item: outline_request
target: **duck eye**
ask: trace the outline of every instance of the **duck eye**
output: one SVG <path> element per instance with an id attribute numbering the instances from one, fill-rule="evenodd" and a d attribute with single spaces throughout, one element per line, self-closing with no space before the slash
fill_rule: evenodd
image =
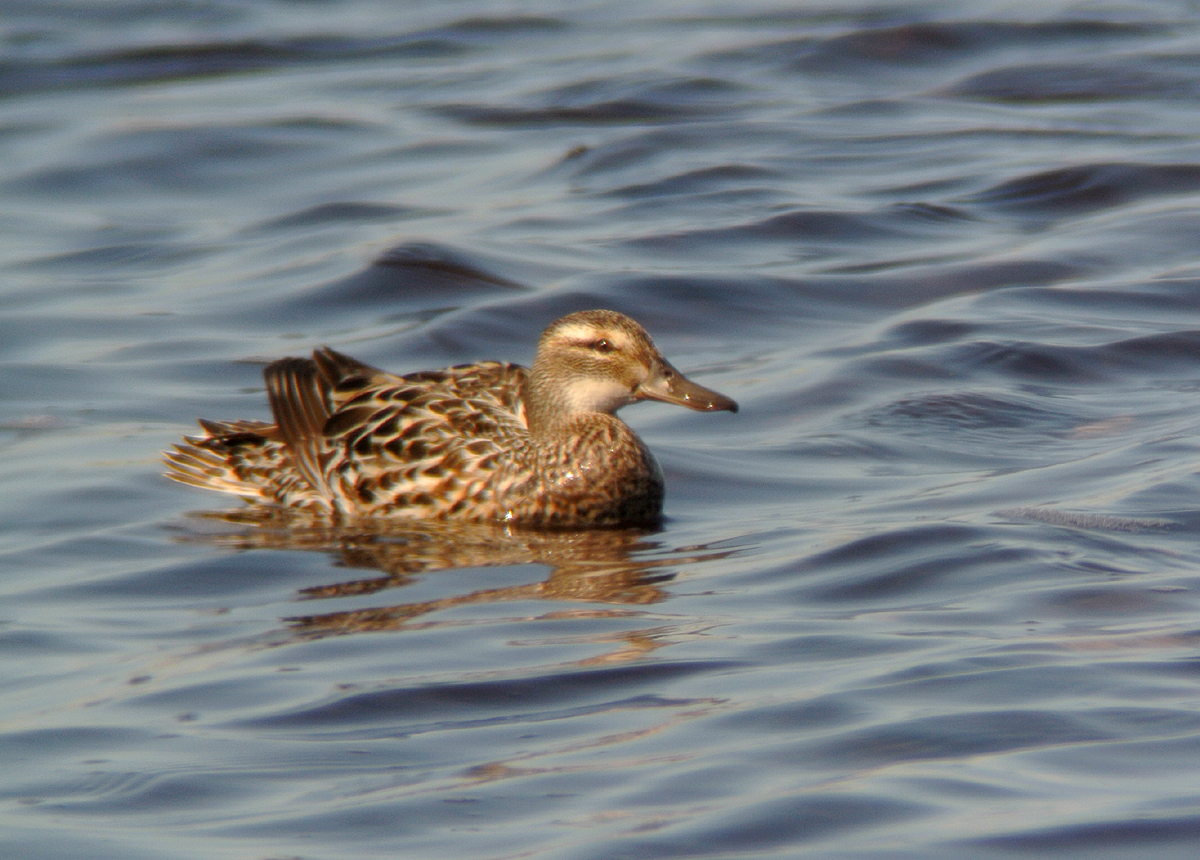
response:
<path id="1" fill-rule="evenodd" d="M 606 354 L 613 351 L 613 347 L 609 340 L 601 338 L 590 344 L 591 348 L 597 352 Z"/>

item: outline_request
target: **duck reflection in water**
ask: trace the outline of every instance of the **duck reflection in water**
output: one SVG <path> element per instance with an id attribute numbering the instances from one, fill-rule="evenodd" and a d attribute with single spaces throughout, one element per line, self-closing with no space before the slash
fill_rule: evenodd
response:
<path id="1" fill-rule="evenodd" d="M 537 564 L 550 566 L 549 575 L 539 582 L 496 588 L 484 588 L 435 600 L 295 616 L 286 619 L 296 637 L 309 638 L 359 632 L 397 630 L 411 625 L 416 619 L 436 611 L 468 605 L 535 600 L 599 603 L 630 606 L 654 604 L 667 596 L 662 586 L 673 579 L 680 566 L 727 557 L 733 550 L 690 547 L 667 549 L 652 539 L 655 529 L 632 527 L 582 530 L 522 529 L 503 525 L 448 522 L 414 522 L 376 523 L 372 529 L 319 524 L 297 519 L 292 512 L 250 506 L 245 511 L 197 514 L 205 520 L 241 526 L 237 531 L 194 532 L 189 538 L 240 550 L 267 549 L 318 551 L 333 555 L 339 567 L 380 571 L 380 576 L 354 578 L 298 591 L 302 600 L 325 600 L 365 595 L 412 584 L 421 575 L 444 570 Z M 653 639 L 633 633 L 624 636 L 628 650 L 648 650 Z M 626 610 L 611 608 L 572 610 L 571 615 L 622 615 Z M 562 618 L 562 610 L 549 614 Z"/>

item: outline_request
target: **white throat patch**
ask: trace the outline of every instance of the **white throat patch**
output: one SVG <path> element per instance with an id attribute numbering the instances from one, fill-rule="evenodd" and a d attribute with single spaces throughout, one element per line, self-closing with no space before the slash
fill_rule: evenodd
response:
<path id="1" fill-rule="evenodd" d="M 572 381 L 565 392 L 565 399 L 571 413 L 591 412 L 612 413 L 633 401 L 632 393 L 627 386 L 615 380 L 595 378 L 585 378 Z"/>

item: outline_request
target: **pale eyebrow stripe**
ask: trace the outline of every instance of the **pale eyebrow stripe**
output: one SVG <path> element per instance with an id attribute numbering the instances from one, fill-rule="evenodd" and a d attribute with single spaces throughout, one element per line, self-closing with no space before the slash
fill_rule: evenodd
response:
<path id="1" fill-rule="evenodd" d="M 579 325 L 572 325 L 561 330 L 560 336 L 567 340 L 580 344 L 590 343 L 599 338 L 604 338 L 623 348 L 629 347 L 632 341 L 626 333 L 618 330 L 599 330 L 591 326 Z"/>

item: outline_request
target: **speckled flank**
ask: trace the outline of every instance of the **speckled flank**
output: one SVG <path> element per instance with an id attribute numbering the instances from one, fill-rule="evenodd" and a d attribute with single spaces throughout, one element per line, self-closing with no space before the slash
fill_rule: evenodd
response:
<path id="1" fill-rule="evenodd" d="M 206 435 L 188 438 L 166 457 L 170 479 L 335 519 L 374 517 L 502 521 L 542 525 L 607 525 L 654 522 L 662 515 L 663 483 L 660 468 L 641 440 L 613 413 L 626 404 L 648 397 L 700 409 L 737 411 L 734 402 L 688 381 L 669 365 L 637 322 L 611 311 L 589 311 L 570 315 L 550 326 L 542 336 L 533 369 L 492 361 L 397 376 L 368 366 L 327 348 L 316 351 L 311 359 L 284 358 L 266 367 L 265 374 L 274 423 L 200 421 Z"/>

